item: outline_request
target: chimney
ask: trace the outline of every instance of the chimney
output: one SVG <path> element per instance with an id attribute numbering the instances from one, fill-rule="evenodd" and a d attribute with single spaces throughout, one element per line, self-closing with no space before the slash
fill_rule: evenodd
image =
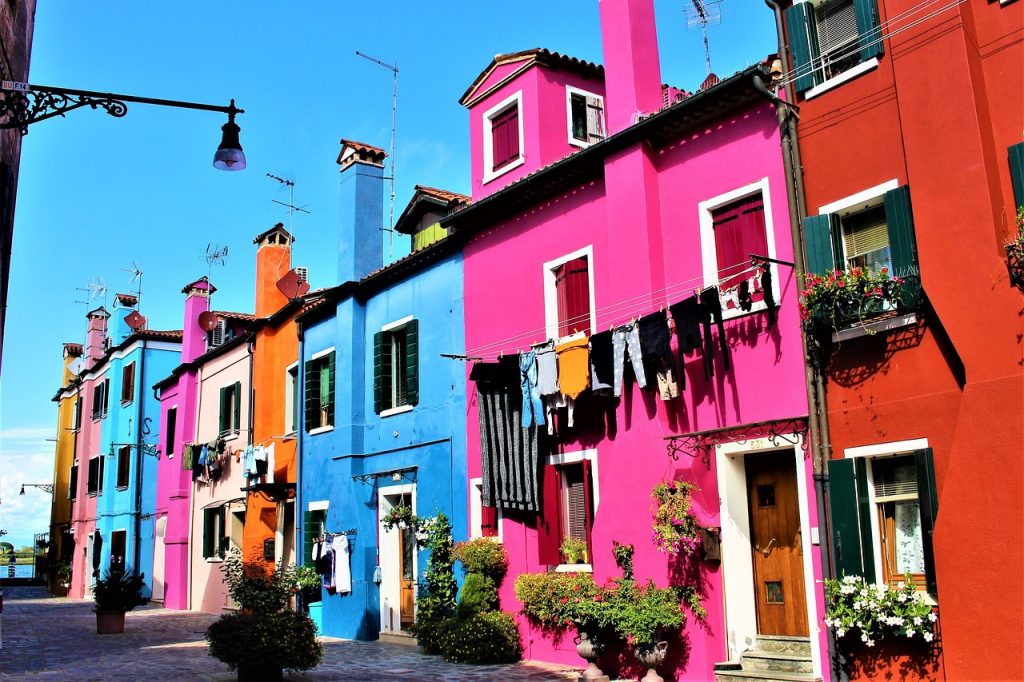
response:
<path id="1" fill-rule="evenodd" d="M 105 353 L 108 322 L 110 315 L 103 306 L 87 313 L 87 334 L 85 352 L 85 368 L 89 369 L 95 366 Z"/>
<path id="2" fill-rule="evenodd" d="M 257 318 L 269 316 L 287 304 L 289 299 L 277 286 L 278 282 L 291 268 L 291 250 L 294 238 L 284 227 L 282 223 L 278 224 L 254 238 L 257 248 L 255 310 L 255 314 Z"/>
<path id="3" fill-rule="evenodd" d="M 67 386 L 76 375 L 73 365 L 83 354 L 83 346 L 78 343 L 63 343 L 64 370 L 62 374 L 62 387 Z"/>
<path id="4" fill-rule="evenodd" d="M 137 311 L 138 300 L 137 296 L 129 294 L 119 293 L 115 295 L 115 299 L 117 314 L 115 325 L 113 342 L 115 345 L 120 343 L 127 339 L 134 331 L 127 323 L 126 318 L 133 312 Z"/>
<path id="5" fill-rule="evenodd" d="M 659 111 L 662 103 L 660 66 L 653 0 L 599 0 L 604 58 L 607 126 L 609 135 L 614 134 L 636 122 L 636 114 Z"/>
<path id="6" fill-rule="evenodd" d="M 181 359 L 182 363 L 190 362 L 204 353 L 206 349 L 206 331 L 199 326 L 199 316 L 210 309 L 210 297 L 216 290 L 205 275 L 199 279 L 185 286 L 182 291 L 186 296 L 184 312 L 183 331 Z"/>
<path id="7" fill-rule="evenodd" d="M 382 229 L 383 203 L 383 171 L 386 154 L 383 149 L 351 140 L 341 139 L 342 148 L 336 163 L 340 164 L 341 182 L 341 213 L 338 254 L 338 282 L 356 281 L 383 266 L 383 233 Z"/>

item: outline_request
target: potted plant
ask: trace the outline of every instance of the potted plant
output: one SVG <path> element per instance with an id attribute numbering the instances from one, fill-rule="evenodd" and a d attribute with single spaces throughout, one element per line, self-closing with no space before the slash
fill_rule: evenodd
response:
<path id="1" fill-rule="evenodd" d="M 319 602 L 321 598 L 321 594 L 320 589 L 323 581 L 313 565 L 305 564 L 294 568 L 295 589 L 300 602 L 304 610 L 308 610 L 308 606 L 315 602 Z"/>
<path id="2" fill-rule="evenodd" d="M 64 561 L 57 566 L 55 577 L 56 581 L 56 586 L 62 594 L 57 596 L 65 596 L 71 584 L 73 567 L 70 562 Z"/>
<path id="3" fill-rule="evenodd" d="M 585 540 L 577 538 L 567 537 L 561 543 L 559 549 L 565 564 L 574 565 L 585 564 L 589 563 L 587 544 Z"/>
<path id="4" fill-rule="evenodd" d="M 664 659 L 667 651 L 668 643 L 665 638 L 670 632 L 679 630 L 685 622 L 680 593 L 675 588 L 657 588 L 651 580 L 642 585 L 630 580 L 619 580 L 608 592 L 611 622 L 618 635 L 631 643 L 636 659 L 649 669 L 642 682 L 665 682 L 655 670 Z"/>
<path id="5" fill-rule="evenodd" d="M 919 279 L 916 273 L 904 277 L 892 276 L 886 266 L 876 270 L 852 266 L 848 271 L 835 270 L 824 276 L 812 273 L 805 275 L 805 287 L 800 296 L 800 313 L 809 332 L 816 336 L 829 335 L 833 332 L 864 322 L 890 311 L 904 311 L 916 309 L 919 303 Z"/>
<path id="6" fill-rule="evenodd" d="M 1007 263 L 1011 284 L 1024 290 L 1024 206 L 1018 208 L 1015 218 L 1016 233 L 1006 245 Z"/>
<path id="7" fill-rule="evenodd" d="M 389 531 L 397 526 L 399 529 L 404 530 L 408 528 L 417 529 L 419 520 L 414 513 L 412 507 L 402 504 L 391 508 L 382 518 L 381 522 L 385 530 Z"/>
<path id="8" fill-rule="evenodd" d="M 692 509 L 692 493 L 700 490 L 696 484 L 685 481 L 671 481 L 658 483 L 651 492 L 652 506 L 654 543 L 659 550 L 671 554 L 689 554 L 695 551 L 699 544 L 699 527 L 696 515 Z"/>
<path id="9" fill-rule="evenodd" d="M 103 577 L 95 582 L 93 589 L 98 634 L 116 634 L 124 632 L 125 613 L 148 603 L 149 599 L 142 594 L 145 587 L 144 574 L 138 574 L 133 571 L 124 572 L 107 570 Z"/>

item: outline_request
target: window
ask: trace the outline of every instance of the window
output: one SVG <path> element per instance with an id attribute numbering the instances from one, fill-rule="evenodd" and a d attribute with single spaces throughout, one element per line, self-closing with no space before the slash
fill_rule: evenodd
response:
<path id="1" fill-rule="evenodd" d="M 483 114 L 483 128 L 484 182 L 488 181 L 522 164 L 525 160 L 523 149 L 522 93 L 517 92 L 494 106 Z"/>
<path id="2" fill-rule="evenodd" d="M 73 403 L 72 426 L 72 430 L 76 431 L 80 430 L 82 422 L 82 412 L 83 400 L 81 395 L 78 395 Z"/>
<path id="3" fill-rule="evenodd" d="M 585 248 L 544 264 L 546 330 L 549 338 L 563 338 L 578 332 L 594 333 L 596 320 L 592 314 L 594 297 L 592 268 L 593 248 L 589 246 Z"/>
<path id="4" fill-rule="evenodd" d="M 168 458 L 174 457 L 174 447 L 176 436 L 176 406 L 167 410 L 167 420 L 165 434 L 165 453 Z"/>
<path id="5" fill-rule="evenodd" d="M 908 572 L 917 584 L 932 594 L 937 593 L 932 545 L 932 533 L 938 509 L 932 451 L 927 449 L 876 457 L 852 457 L 829 461 L 830 497 L 837 571 L 841 574 L 860 575 L 870 582 L 891 583 L 902 581 Z"/>
<path id="6" fill-rule="evenodd" d="M 560 548 L 563 541 L 569 537 L 586 542 L 588 558 L 592 555 L 591 531 L 595 508 L 593 492 L 592 463 L 586 458 L 575 462 L 545 465 L 542 482 L 542 509 L 537 521 L 539 561 L 544 564 L 553 565 L 564 563 Z"/>
<path id="7" fill-rule="evenodd" d="M 119 530 L 111 532 L 110 556 L 111 568 L 119 567 L 122 571 L 125 567 L 127 531 L 123 530 Z"/>
<path id="8" fill-rule="evenodd" d="M 109 379 L 105 379 L 104 381 L 96 383 L 93 388 L 93 394 L 92 417 L 93 421 L 105 418 L 108 412 L 109 398 Z"/>
<path id="9" fill-rule="evenodd" d="M 1015 205 L 1017 208 L 1024 207 L 1024 142 L 1008 147 L 1008 156 L 1011 174 L 1011 182 L 1013 190 Z"/>
<path id="10" fill-rule="evenodd" d="M 500 511 L 495 507 L 482 505 L 482 480 L 478 478 L 470 480 L 470 538 L 489 537 L 500 538 Z"/>
<path id="11" fill-rule="evenodd" d="M 570 144 L 578 146 L 587 146 L 597 141 L 604 139 L 605 135 L 603 100 L 601 96 L 583 91 L 566 85 L 567 97 L 568 131 Z"/>
<path id="12" fill-rule="evenodd" d="M 78 474 L 78 465 L 76 461 L 70 468 L 69 479 L 68 498 L 71 500 L 75 500 L 77 496 Z"/>
<path id="13" fill-rule="evenodd" d="M 116 487 L 120 489 L 128 488 L 129 483 L 131 456 L 131 446 L 123 446 L 118 449 L 117 462 L 117 474 Z"/>
<path id="14" fill-rule="evenodd" d="M 299 396 L 298 363 L 286 369 L 285 388 L 286 386 L 285 395 L 286 399 L 285 408 L 285 434 L 295 433 L 297 429 L 297 423 L 299 411 Z"/>
<path id="15" fill-rule="evenodd" d="M 795 83 L 798 92 L 805 92 L 818 85 L 825 84 L 844 75 L 848 77 L 860 73 L 854 68 L 862 65 L 865 70 L 877 63 L 877 59 L 883 52 L 883 48 L 878 16 L 877 0 L 815 0 L 796 3 L 785 12 Z M 813 96 L 814 92 L 808 92 L 806 96 Z"/>
<path id="16" fill-rule="evenodd" d="M 334 384 L 335 368 L 335 350 L 330 351 L 316 356 L 305 364 L 305 427 L 308 432 L 320 428 L 332 427 L 334 423 L 334 414 L 335 392 Z"/>
<path id="17" fill-rule="evenodd" d="M 873 269 L 888 268 L 890 273 L 903 277 L 917 273 L 916 245 L 908 186 L 897 186 L 897 181 L 893 180 L 821 208 L 821 215 L 805 218 L 804 225 L 809 271 L 820 274 L 856 266 Z"/>
<path id="18" fill-rule="evenodd" d="M 312 552 L 314 541 L 325 534 L 325 529 L 327 509 L 315 509 L 304 512 L 303 527 L 303 555 L 301 563 L 310 563 L 312 559 Z"/>
<path id="19" fill-rule="evenodd" d="M 220 391 L 219 434 L 223 436 L 227 434 L 237 434 L 240 429 L 241 403 L 241 386 L 239 381 L 229 386 L 222 387 Z"/>
<path id="20" fill-rule="evenodd" d="M 121 397 L 122 404 L 126 404 L 132 402 L 134 398 L 135 380 L 135 362 L 131 362 L 124 366 L 122 370 Z"/>
<path id="21" fill-rule="evenodd" d="M 89 459 L 88 468 L 87 493 L 90 495 L 102 494 L 103 480 L 104 459 L 102 455 L 98 455 Z"/>
<path id="22" fill-rule="evenodd" d="M 208 559 L 223 559 L 226 553 L 228 539 L 226 529 L 226 508 L 223 504 L 219 506 L 204 509 L 203 544 L 203 558 Z"/>
<path id="23" fill-rule="evenodd" d="M 387 326 L 374 335 L 374 408 L 376 413 L 386 416 L 390 410 L 409 409 L 418 403 L 418 320 L 408 318 Z"/>

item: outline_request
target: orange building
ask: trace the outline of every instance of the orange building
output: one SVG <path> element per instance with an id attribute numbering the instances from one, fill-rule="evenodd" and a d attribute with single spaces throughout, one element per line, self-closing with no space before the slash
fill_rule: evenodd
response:
<path id="1" fill-rule="evenodd" d="M 70 473 L 74 463 L 76 438 L 81 417 L 82 399 L 75 387 L 78 383 L 76 371 L 81 364 L 83 345 L 76 343 L 64 343 L 63 348 L 62 390 L 53 398 L 58 404 L 58 425 L 55 452 L 52 502 L 49 541 L 47 585 L 51 593 L 61 595 L 66 594 L 66 587 L 59 582 L 57 573 L 61 564 L 71 562 L 74 550 L 74 537 L 71 531 L 71 518 L 72 506 Z"/>

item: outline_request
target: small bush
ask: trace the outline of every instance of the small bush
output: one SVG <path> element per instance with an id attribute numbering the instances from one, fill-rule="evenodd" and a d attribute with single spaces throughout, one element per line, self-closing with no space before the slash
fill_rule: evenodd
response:
<path id="1" fill-rule="evenodd" d="M 499 599 L 496 585 L 491 578 L 483 574 L 474 572 L 467 575 L 460 594 L 457 610 L 459 618 L 465 619 L 477 613 L 499 609 Z"/>
<path id="2" fill-rule="evenodd" d="M 240 667 L 257 670 L 276 668 L 292 670 L 307 670 L 318 666 L 323 656 L 323 646 L 317 641 L 315 625 L 308 615 L 289 611 L 282 611 L 277 613 L 264 613 L 257 615 L 247 615 L 239 613 L 224 614 L 207 629 L 206 638 L 210 645 L 210 654 L 233 669 Z"/>
<path id="3" fill-rule="evenodd" d="M 451 662 L 481 664 L 490 664 L 513 663 L 519 661 L 522 655 L 522 645 L 519 631 L 514 619 L 508 614 L 497 611 L 476 614 L 466 619 L 453 619 L 448 622 L 442 637 L 443 659 Z"/>
<path id="4" fill-rule="evenodd" d="M 453 551 L 454 558 L 461 562 L 464 571 L 467 575 L 475 573 L 489 577 L 499 587 L 508 569 L 508 553 L 504 546 L 496 540 L 489 538 L 478 538 L 456 544 Z"/>
<path id="5" fill-rule="evenodd" d="M 416 638 L 418 644 L 426 655 L 441 655 L 443 651 L 443 643 L 449 631 L 457 621 L 452 619 L 428 620 L 418 619 L 409 630 Z"/>

